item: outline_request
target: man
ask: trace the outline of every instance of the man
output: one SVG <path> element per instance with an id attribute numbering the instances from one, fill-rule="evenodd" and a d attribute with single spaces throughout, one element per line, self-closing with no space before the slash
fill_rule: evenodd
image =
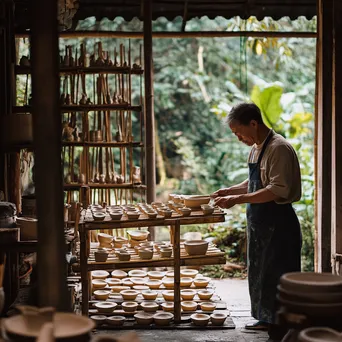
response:
<path id="1" fill-rule="evenodd" d="M 285 332 L 275 324 L 277 283 L 282 274 L 301 270 L 300 260 L 301 256 L 301 236 L 300 225 L 291 203 L 299 200 L 301 196 L 301 182 L 299 162 L 295 152 L 291 145 L 282 137 L 264 124 L 260 110 L 254 103 L 242 103 L 232 108 L 227 118 L 227 122 L 231 130 L 240 141 L 252 147 L 248 158 L 249 172 L 248 179 L 237 185 L 216 191 L 212 195 L 215 200 L 215 204 L 222 208 L 230 208 L 237 204 L 247 203 L 247 234 L 248 276 L 252 315 L 259 322 L 245 327 L 255 329 L 267 326 L 270 337 L 269 341 L 280 340 Z"/>

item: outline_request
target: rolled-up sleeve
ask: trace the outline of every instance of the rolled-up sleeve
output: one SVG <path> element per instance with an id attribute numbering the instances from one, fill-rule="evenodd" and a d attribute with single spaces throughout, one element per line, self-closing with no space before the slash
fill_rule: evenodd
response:
<path id="1" fill-rule="evenodd" d="M 275 201 L 278 203 L 285 203 L 298 201 L 301 196 L 301 184 L 299 163 L 296 155 L 293 149 L 287 145 L 279 145 L 273 150 L 268 159 L 265 172 L 268 183 L 265 187 L 280 199 Z"/>

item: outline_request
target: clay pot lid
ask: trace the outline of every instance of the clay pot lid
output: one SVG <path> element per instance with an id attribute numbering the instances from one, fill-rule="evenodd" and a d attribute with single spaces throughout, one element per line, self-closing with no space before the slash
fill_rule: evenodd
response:
<path id="1" fill-rule="evenodd" d="M 54 314 L 53 323 L 53 331 L 55 339 L 72 338 L 87 334 L 95 328 L 95 323 L 90 319 L 86 317 L 74 314 L 68 313 L 58 312 Z M 11 334 L 28 337 L 39 337 L 40 330 L 34 329 L 33 325 L 27 325 L 27 321 L 23 315 L 17 315 L 3 320 L 4 327 L 5 331 Z"/>
<path id="2" fill-rule="evenodd" d="M 330 292 L 342 292 L 342 277 L 328 273 L 302 272 L 291 272 L 283 275 L 280 279 L 280 284 L 286 289 L 295 289 L 300 292 L 304 291 L 319 292 L 325 291 Z"/>

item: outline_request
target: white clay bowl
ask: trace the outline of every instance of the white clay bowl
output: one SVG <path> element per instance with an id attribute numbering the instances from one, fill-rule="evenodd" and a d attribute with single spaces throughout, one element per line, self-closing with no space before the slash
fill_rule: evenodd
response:
<path id="1" fill-rule="evenodd" d="M 197 303 L 193 301 L 183 301 L 182 303 L 181 301 L 181 306 L 184 312 L 185 311 L 196 311 L 197 307 Z"/>
<path id="2" fill-rule="evenodd" d="M 134 302 L 123 302 L 121 305 L 124 311 L 127 312 L 135 312 L 138 306 L 138 303 Z"/>
<path id="3" fill-rule="evenodd" d="M 145 284 L 151 289 L 156 289 L 160 288 L 161 284 L 162 286 L 162 281 L 157 279 L 151 279 Z"/>
<path id="4" fill-rule="evenodd" d="M 200 303 L 200 306 L 202 311 L 213 312 L 216 308 L 216 303 L 210 302 L 202 302 L 204 303 Z"/>
<path id="5" fill-rule="evenodd" d="M 202 300 L 207 300 L 211 299 L 212 295 L 213 297 L 214 291 L 212 290 L 199 290 L 197 293 L 198 297 Z"/>
<path id="6" fill-rule="evenodd" d="M 98 290 L 94 291 L 94 293 L 95 299 L 100 300 L 106 300 L 108 299 L 110 294 L 111 294 L 111 291 L 105 290 Z"/>
<path id="7" fill-rule="evenodd" d="M 90 319 L 97 325 L 95 326 L 100 326 L 105 323 L 107 317 L 103 315 L 92 315 L 91 317 L 90 315 Z"/>
<path id="8" fill-rule="evenodd" d="M 98 289 L 102 289 L 106 287 L 107 286 L 107 282 L 105 280 L 101 279 L 92 279 L 92 284 L 93 290 Z"/>
<path id="9" fill-rule="evenodd" d="M 113 326 L 122 326 L 124 323 L 126 318 L 123 316 L 111 316 L 107 318 L 106 321 L 107 324 Z"/>
<path id="10" fill-rule="evenodd" d="M 112 278 L 108 278 L 104 281 L 110 286 L 116 286 L 121 285 L 122 281 L 120 279 Z"/>
<path id="11" fill-rule="evenodd" d="M 128 272 L 128 276 L 131 277 L 143 278 L 147 276 L 147 272 L 140 270 L 132 270 Z"/>
<path id="12" fill-rule="evenodd" d="M 162 296 L 164 297 L 165 301 L 173 301 L 174 299 L 174 291 L 172 290 L 167 290 L 162 292 Z"/>
<path id="13" fill-rule="evenodd" d="M 227 315 L 223 313 L 214 313 L 210 315 L 210 319 L 213 325 L 218 326 L 223 325 L 227 317 Z"/>
<path id="14" fill-rule="evenodd" d="M 134 230 L 132 231 L 128 231 L 127 233 L 131 238 L 132 240 L 141 241 L 146 240 L 149 234 L 149 232 L 148 231 L 138 230 Z"/>
<path id="15" fill-rule="evenodd" d="M 181 276 L 185 277 L 189 277 L 193 278 L 199 273 L 198 270 L 192 269 L 182 269 L 180 272 Z"/>
<path id="16" fill-rule="evenodd" d="M 140 304 L 142 305 L 141 306 L 145 312 L 156 312 L 158 310 L 159 306 L 157 303 L 153 302 L 144 302 Z"/>
<path id="17" fill-rule="evenodd" d="M 94 305 L 100 314 L 105 313 L 112 313 L 116 307 L 117 305 L 116 303 L 112 302 L 97 302 L 99 303 L 95 303 Z"/>
<path id="18" fill-rule="evenodd" d="M 169 324 L 172 320 L 174 316 L 174 315 L 168 312 L 163 312 L 165 313 L 157 313 L 153 316 L 155 324 L 158 325 L 164 326 Z"/>
<path id="19" fill-rule="evenodd" d="M 141 312 L 134 315 L 134 317 L 138 325 L 148 325 L 152 324 L 154 320 L 153 318 L 153 314 L 149 314 L 145 312 Z"/>
<path id="20" fill-rule="evenodd" d="M 110 274 L 106 271 L 102 270 L 95 270 L 97 271 L 92 271 L 91 273 L 92 279 L 106 279 L 109 275 Z"/>
<path id="21" fill-rule="evenodd" d="M 187 289 L 185 290 L 181 290 L 180 294 L 182 299 L 187 301 L 191 300 L 189 301 L 193 300 L 194 296 L 196 295 L 196 291 Z"/>
<path id="22" fill-rule="evenodd" d="M 122 279 L 127 277 L 127 273 L 125 271 L 119 270 L 114 270 L 111 274 L 111 275 L 113 278 Z"/>
<path id="23" fill-rule="evenodd" d="M 161 304 L 161 306 L 163 310 L 163 311 L 168 312 L 173 312 L 174 310 L 174 303 L 172 302 L 165 302 Z"/>
<path id="24" fill-rule="evenodd" d="M 195 278 L 194 281 L 194 285 L 199 288 L 203 288 L 207 287 L 211 279 L 209 278 Z"/>
<path id="25" fill-rule="evenodd" d="M 199 314 L 195 313 L 197 314 L 192 314 L 190 317 L 195 326 L 204 326 L 208 325 L 210 318 L 210 316 L 206 314 Z"/>
<path id="26" fill-rule="evenodd" d="M 161 280 L 164 276 L 165 278 L 166 272 L 155 271 L 151 271 L 147 273 L 149 274 L 148 275 L 150 279 L 157 279 Z"/>
<path id="27" fill-rule="evenodd" d="M 135 300 L 137 296 L 139 293 L 138 291 L 134 290 L 122 290 L 124 291 L 120 291 L 120 293 L 122 296 L 124 300 L 129 300 L 127 301 Z"/>
<path id="28" fill-rule="evenodd" d="M 180 280 L 180 286 L 183 287 L 189 287 L 191 286 L 193 282 L 193 278 L 189 277 L 182 277 Z"/>
<path id="29" fill-rule="evenodd" d="M 162 282 L 166 289 L 167 288 L 172 288 L 170 289 L 174 288 L 174 278 L 170 278 L 166 277 L 167 278 L 163 278 Z"/>
<path id="30" fill-rule="evenodd" d="M 145 300 L 155 300 L 157 298 L 158 294 L 158 292 L 157 291 L 147 290 L 146 291 L 142 291 L 142 295 Z"/>

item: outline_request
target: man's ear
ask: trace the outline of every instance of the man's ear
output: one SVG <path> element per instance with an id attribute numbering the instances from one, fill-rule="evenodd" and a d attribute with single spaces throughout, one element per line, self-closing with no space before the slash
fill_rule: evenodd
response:
<path id="1" fill-rule="evenodd" d="M 255 127 L 257 127 L 258 124 L 256 120 L 251 120 L 250 122 L 250 126 Z"/>

